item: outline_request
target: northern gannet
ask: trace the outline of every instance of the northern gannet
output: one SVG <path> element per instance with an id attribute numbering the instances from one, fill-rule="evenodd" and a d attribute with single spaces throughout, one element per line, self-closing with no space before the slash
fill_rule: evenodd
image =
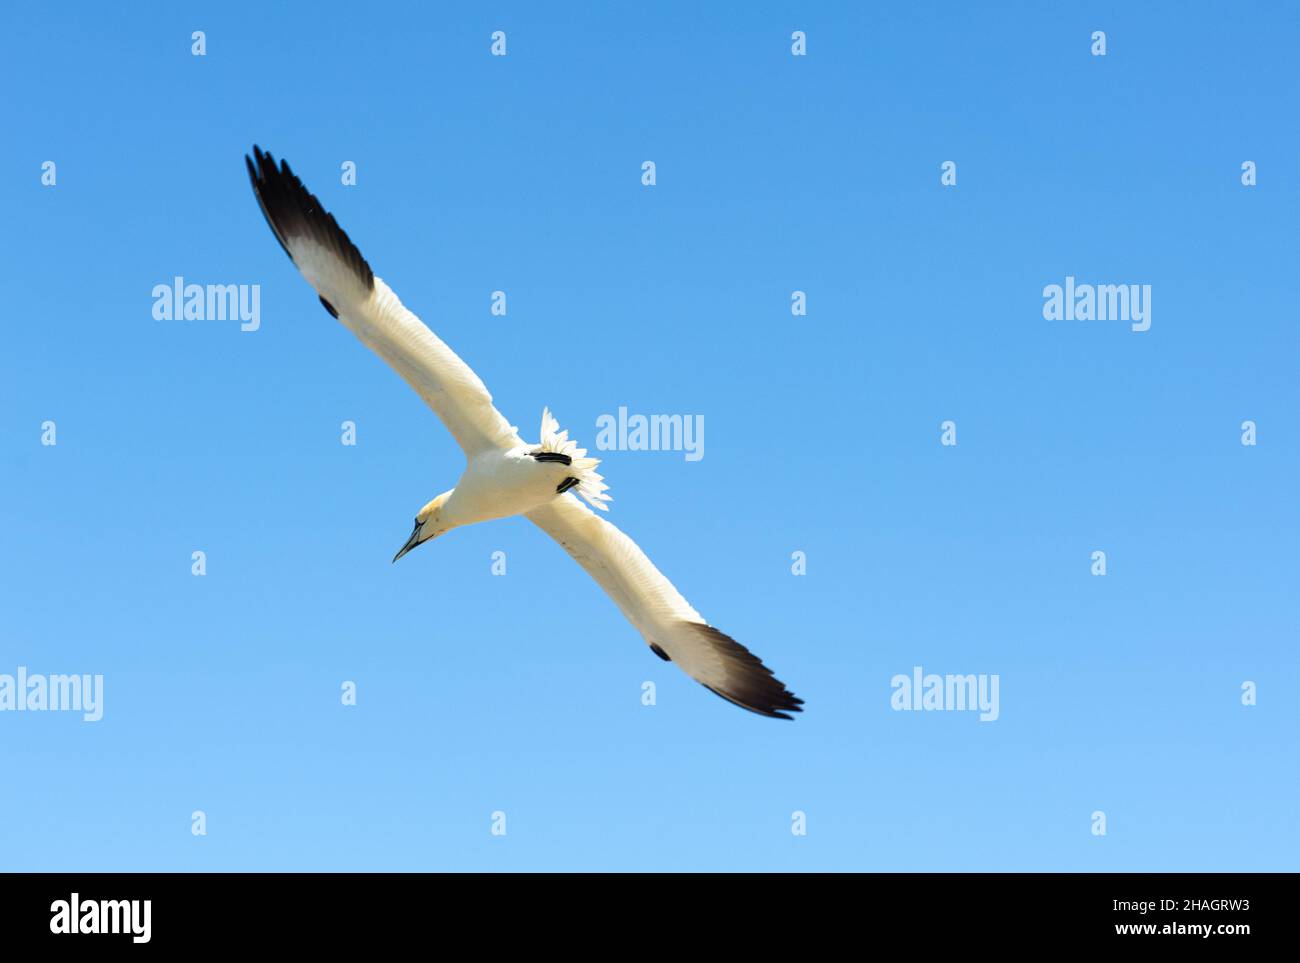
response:
<path id="1" fill-rule="evenodd" d="M 456 485 L 421 507 L 411 534 L 392 561 L 455 527 L 522 514 L 554 538 L 605 590 L 659 658 L 673 662 L 717 695 L 757 714 L 787 719 L 803 705 L 751 651 L 706 622 L 628 536 L 589 508 L 607 511 L 607 486 L 595 469 L 599 462 L 562 431 L 548 409 L 543 410 L 538 444 L 527 444 L 494 406 L 491 396 L 477 375 L 376 277 L 354 244 L 285 163 L 253 146 L 253 158 L 244 158 L 261 209 L 278 241 L 329 312 L 390 365 L 431 407 L 465 451 L 468 465 Z"/>

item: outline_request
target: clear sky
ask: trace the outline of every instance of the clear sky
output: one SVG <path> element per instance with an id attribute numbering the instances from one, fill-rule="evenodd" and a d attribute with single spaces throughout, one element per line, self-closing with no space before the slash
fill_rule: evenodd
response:
<path id="1" fill-rule="evenodd" d="M 5 350 L 0 358 L 0 672 L 103 674 L 103 719 L 72 712 L 0 711 L 0 869 L 1224 870 L 1297 868 L 1298 429 L 1296 255 L 1300 14 L 1287 4 L 735 4 L 312 4 L 5 6 L 0 21 Z M 421 504 L 457 480 L 462 452 L 413 391 L 324 312 L 264 225 L 241 158 L 254 142 L 290 160 L 385 280 L 483 377 L 505 415 L 532 439 L 545 404 L 589 447 L 605 413 L 701 415 L 705 457 L 674 451 L 603 451 L 612 514 L 709 620 L 757 652 L 808 705 L 796 722 L 769 721 L 729 706 L 653 655 L 597 586 L 544 534 L 520 518 L 459 530 L 391 565 Z M 1044 320 L 1044 287 L 1076 283 L 1150 285 L 1150 330 L 1119 320 Z M 997 676 L 999 713 L 894 710 L 894 676 L 927 673 Z M 153 289 L 186 283 L 259 285 L 259 328 L 228 320 L 155 320 Z"/>

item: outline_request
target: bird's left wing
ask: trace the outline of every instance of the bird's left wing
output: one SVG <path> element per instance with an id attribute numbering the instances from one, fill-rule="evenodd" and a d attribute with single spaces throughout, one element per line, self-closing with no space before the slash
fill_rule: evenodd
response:
<path id="1" fill-rule="evenodd" d="M 525 515 L 555 539 L 597 581 L 660 657 L 676 662 L 687 674 L 725 699 L 760 715 L 790 719 L 789 712 L 800 712 L 802 704 L 751 651 L 704 621 L 629 536 L 579 502 L 572 494 L 564 494 Z"/>
<path id="2" fill-rule="evenodd" d="M 254 146 L 254 158 L 246 158 L 248 172 L 261 209 L 280 244 L 318 294 L 324 307 L 400 374 L 437 414 L 469 456 L 493 448 L 508 448 L 521 444 L 516 431 L 494 407 L 491 396 L 478 376 L 414 314 L 405 308 L 389 287 L 376 276 L 351 240 L 282 159 L 278 167 L 271 155 Z"/>

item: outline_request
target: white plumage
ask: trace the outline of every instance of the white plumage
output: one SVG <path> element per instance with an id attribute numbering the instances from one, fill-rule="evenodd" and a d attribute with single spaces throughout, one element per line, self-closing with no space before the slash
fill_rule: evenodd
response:
<path id="1" fill-rule="evenodd" d="M 588 457 L 586 449 L 578 447 L 577 442 L 569 439 L 567 431 L 561 431 L 557 422 L 547 407 L 543 412 L 540 430 L 540 447 L 543 452 L 566 454 L 572 459 L 569 469 L 571 475 L 577 477 L 578 483 L 574 490 L 593 507 L 608 512 L 607 502 L 612 498 L 604 493 L 609 489 L 600 474 L 594 471 L 600 460 Z"/>
<path id="2" fill-rule="evenodd" d="M 330 312 L 398 372 L 437 414 L 466 453 L 467 466 L 456 486 L 432 499 L 417 513 L 414 531 L 395 559 L 456 526 L 523 514 L 549 534 L 599 583 L 658 656 L 675 662 L 688 674 L 727 700 L 762 715 L 786 718 L 803 705 L 750 651 L 704 621 L 630 538 L 587 506 L 607 511 L 608 487 L 596 469 L 599 463 L 562 430 L 548 408 L 544 409 L 537 444 L 527 444 L 494 406 L 491 396 L 478 376 L 410 310 L 372 270 L 348 237 L 285 163 L 254 147 L 254 158 L 245 158 L 256 196 L 273 233 Z"/>

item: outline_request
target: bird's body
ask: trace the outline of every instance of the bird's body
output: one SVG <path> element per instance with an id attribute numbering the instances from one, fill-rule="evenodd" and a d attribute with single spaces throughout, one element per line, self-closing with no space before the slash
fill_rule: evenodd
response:
<path id="1" fill-rule="evenodd" d="M 530 452 L 538 446 L 522 446 L 506 450 L 489 450 L 478 453 L 469 459 L 465 470 L 444 504 L 443 516 L 454 527 L 523 514 L 538 508 L 557 497 L 557 490 L 570 475 L 570 466 L 560 462 L 538 461 Z"/>
<path id="2" fill-rule="evenodd" d="M 598 582 L 659 657 L 677 663 L 684 671 L 722 697 L 758 714 L 786 718 L 803 704 L 750 651 L 705 622 L 632 540 L 590 508 L 606 511 L 609 497 L 597 464 L 544 409 L 537 443 L 526 443 L 493 405 L 490 394 L 475 373 L 402 303 L 383 280 L 375 276 L 360 252 L 290 169 L 256 148 L 246 164 L 259 204 L 278 241 L 319 296 L 322 306 L 393 367 L 435 411 L 465 452 L 467 465 L 455 487 L 430 500 L 416 516 L 414 531 L 393 561 L 421 544 L 460 526 L 522 514 L 552 536 Z"/>

